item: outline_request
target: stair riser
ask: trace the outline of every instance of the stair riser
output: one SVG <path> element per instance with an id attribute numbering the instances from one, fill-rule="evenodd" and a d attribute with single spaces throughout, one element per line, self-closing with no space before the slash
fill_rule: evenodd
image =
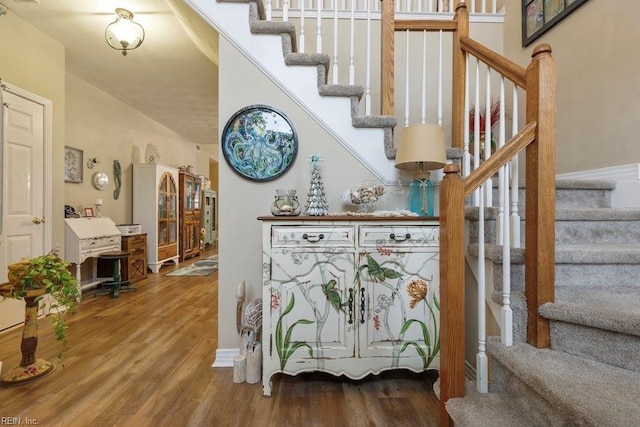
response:
<path id="1" fill-rule="evenodd" d="M 589 244 L 596 242 L 599 244 L 634 244 L 640 241 L 640 221 L 556 221 L 556 244 Z M 493 219 L 485 221 L 485 243 L 496 243 L 496 230 L 497 222 Z M 469 221 L 469 235 L 470 243 L 476 243 L 479 241 L 478 236 L 478 221 Z M 520 236 L 521 242 L 525 242 L 525 222 L 523 219 L 520 229 L 521 231 Z"/>
<path id="2" fill-rule="evenodd" d="M 502 393 L 512 397 L 511 402 L 514 406 L 520 408 L 520 412 L 526 414 L 532 421 L 531 425 L 542 426 L 563 426 L 567 425 L 561 414 L 546 400 L 512 373 L 498 361 L 494 358 L 490 357 L 490 366 L 491 378 L 488 391 Z"/>
<path id="3" fill-rule="evenodd" d="M 630 370 L 640 372 L 640 337 L 576 324 L 551 320 L 551 341 L 553 349 L 563 351 L 578 356 Z"/>
<path id="4" fill-rule="evenodd" d="M 556 188 L 556 209 L 571 208 L 607 208 L 611 207 L 611 190 L 607 189 L 566 189 Z M 520 205 L 525 206 L 526 194 L 525 189 L 520 189 L 518 193 Z M 493 191 L 493 196 L 494 206 L 499 201 L 497 186 Z"/>
<path id="5" fill-rule="evenodd" d="M 584 287 L 600 287 L 608 285 L 625 285 L 634 286 L 635 284 L 640 285 L 637 281 L 630 279 L 640 277 L 640 265 L 632 264 L 556 264 L 555 275 L 555 285 L 567 287 L 569 286 Z M 512 265 L 510 274 L 512 291 L 524 291 L 524 265 Z M 494 264 L 494 271 L 493 276 L 495 290 L 502 290 L 502 264 Z"/>

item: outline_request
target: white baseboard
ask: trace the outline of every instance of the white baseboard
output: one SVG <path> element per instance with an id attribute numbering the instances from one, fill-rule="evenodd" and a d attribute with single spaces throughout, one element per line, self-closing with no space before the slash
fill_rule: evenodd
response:
<path id="1" fill-rule="evenodd" d="M 637 196 L 640 192 L 640 164 L 636 163 L 632 164 L 589 170 L 568 173 L 558 175 L 557 179 L 580 179 L 603 180 L 616 181 L 616 188 L 611 195 L 611 206 L 615 208 L 621 208 L 625 207 L 632 208 L 640 207 L 640 200 Z"/>
<path id="2" fill-rule="evenodd" d="M 234 349 L 216 349 L 216 357 L 212 367 L 233 367 L 233 358 L 241 353 L 239 348 Z"/>

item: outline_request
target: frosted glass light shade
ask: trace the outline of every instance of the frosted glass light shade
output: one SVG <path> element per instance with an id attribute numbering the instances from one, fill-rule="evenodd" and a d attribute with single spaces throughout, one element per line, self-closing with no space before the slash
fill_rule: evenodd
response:
<path id="1" fill-rule="evenodd" d="M 105 32 L 105 38 L 110 47 L 114 49 L 119 50 L 126 56 L 128 50 L 133 50 L 140 46 L 144 40 L 145 36 L 144 28 L 140 24 L 133 21 L 133 13 L 123 8 L 116 8 L 117 19 L 106 27 Z"/>

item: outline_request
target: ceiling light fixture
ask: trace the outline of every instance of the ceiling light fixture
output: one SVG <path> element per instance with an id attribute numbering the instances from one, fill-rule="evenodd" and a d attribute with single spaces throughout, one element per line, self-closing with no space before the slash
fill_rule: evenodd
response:
<path id="1" fill-rule="evenodd" d="M 116 20 L 108 25 L 105 30 L 105 39 L 111 48 L 122 51 L 123 56 L 126 56 L 128 51 L 138 48 L 144 40 L 145 36 L 144 28 L 138 23 L 133 21 L 134 14 L 126 9 L 116 7 L 115 12 L 117 16 Z"/>

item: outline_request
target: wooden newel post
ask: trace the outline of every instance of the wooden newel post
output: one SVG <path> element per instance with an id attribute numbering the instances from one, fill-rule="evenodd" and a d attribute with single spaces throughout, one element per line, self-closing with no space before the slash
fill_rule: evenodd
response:
<path id="1" fill-rule="evenodd" d="M 453 425 L 444 405 L 448 399 L 455 397 L 463 397 L 465 393 L 464 362 L 465 309 L 464 292 L 464 183 L 460 176 L 460 165 L 449 164 L 444 167 L 445 176 L 440 186 L 440 254 L 441 342 L 440 393 L 440 410 L 441 426 Z"/>
<path id="2" fill-rule="evenodd" d="M 541 44 L 534 49 L 531 62 L 526 72 L 527 96 L 527 108 L 526 117 L 527 123 L 537 122 L 536 140 L 526 148 L 526 179 L 525 266 L 525 293 L 528 308 L 527 339 L 528 343 L 539 348 L 550 348 L 550 328 L 548 320 L 538 314 L 539 305 L 554 301 L 555 263 L 555 210 L 556 140 L 556 70 L 555 61 L 551 54 L 551 47 L 547 44 Z"/>

